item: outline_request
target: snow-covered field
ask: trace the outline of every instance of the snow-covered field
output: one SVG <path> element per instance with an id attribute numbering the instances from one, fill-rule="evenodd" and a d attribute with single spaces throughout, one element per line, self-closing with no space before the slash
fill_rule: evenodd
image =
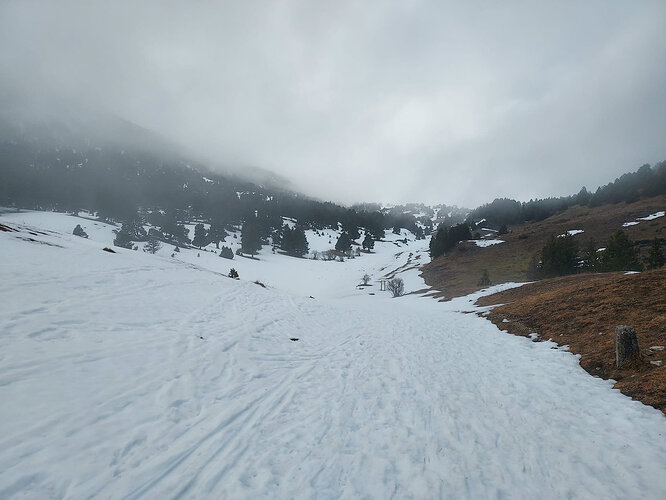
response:
<path id="1" fill-rule="evenodd" d="M 394 299 L 379 290 L 378 279 L 396 274 L 405 279 L 407 292 L 424 288 L 416 266 L 426 259 L 427 241 L 377 243 L 376 253 L 340 263 L 298 259 L 273 254 L 265 247 L 257 261 L 237 257 L 230 262 L 208 251 L 184 250 L 173 259 L 167 247 L 158 256 L 116 248 L 116 255 L 100 250 L 113 241 L 112 226 L 53 213 L 0 214 L 0 222 L 21 230 L 0 235 L 0 498 L 663 498 L 666 490 L 666 420 L 660 412 L 622 396 L 611 384 L 584 373 L 574 356 L 550 344 L 507 335 L 473 313 L 476 295 L 444 303 L 414 295 Z M 70 235 L 77 222 L 91 235 L 88 240 Z M 357 288 L 362 274 L 372 275 L 371 287 Z M 241 280 L 224 277 L 231 266 L 238 270 Z"/>

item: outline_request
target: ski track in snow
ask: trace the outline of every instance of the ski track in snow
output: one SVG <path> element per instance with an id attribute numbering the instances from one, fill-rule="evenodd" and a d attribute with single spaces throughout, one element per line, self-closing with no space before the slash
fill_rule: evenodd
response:
<path id="1" fill-rule="evenodd" d="M 444 303 L 423 297 L 347 296 L 322 301 L 223 277 L 160 258 L 131 252 L 107 254 L 84 242 L 61 236 L 62 249 L 27 243 L 0 234 L 0 260 L 16 264 L 2 267 L 0 283 L 0 498 L 662 498 L 666 487 L 666 421 L 658 411 L 624 397 L 607 382 L 585 374 L 574 356 L 549 344 L 508 335 L 470 312 L 470 298 Z M 405 264 L 406 255 L 389 255 L 376 265 L 394 269 Z"/>

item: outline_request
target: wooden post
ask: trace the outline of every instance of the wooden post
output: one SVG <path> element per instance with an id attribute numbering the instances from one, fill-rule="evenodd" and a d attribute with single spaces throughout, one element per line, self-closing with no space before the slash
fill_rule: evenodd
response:
<path id="1" fill-rule="evenodd" d="M 640 355 L 635 329 L 626 325 L 618 325 L 615 330 L 616 332 L 616 367 L 620 368 L 627 360 L 630 361 L 639 359 Z"/>

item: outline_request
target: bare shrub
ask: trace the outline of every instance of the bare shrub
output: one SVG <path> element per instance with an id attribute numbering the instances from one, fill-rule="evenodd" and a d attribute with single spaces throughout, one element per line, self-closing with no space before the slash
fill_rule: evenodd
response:
<path id="1" fill-rule="evenodd" d="M 404 281 L 400 278 L 396 277 L 388 281 L 387 286 L 387 290 L 391 292 L 393 297 L 398 297 L 404 295 Z"/>

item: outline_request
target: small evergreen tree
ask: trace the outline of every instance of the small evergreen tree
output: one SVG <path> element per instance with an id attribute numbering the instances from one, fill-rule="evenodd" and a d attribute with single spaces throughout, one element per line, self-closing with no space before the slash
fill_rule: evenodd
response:
<path id="1" fill-rule="evenodd" d="M 482 275 L 480 279 L 477 283 L 478 286 L 487 286 L 491 285 L 491 283 L 487 269 L 484 269 Z"/>
<path id="2" fill-rule="evenodd" d="M 232 249 L 229 247 L 223 246 L 219 255 L 221 257 L 228 259 L 233 259 L 234 255 Z"/>
<path id="3" fill-rule="evenodd" d="M 603 272 L 618 271 L 624 271 L 631 270 L 638 271 L 642 270 L 642 266 L 638 259 L 637 253 L 632 241 L 628 237 L 624 231 L 618 230 L 615 234 L 610 237 L 602 254 L 600 261 L 600 267 Z"/>
<path id="4" fill-rule="evenodd" d="M 365 236 L 365 237 L 362 243 L 363 248 L 367 250 L 367 251 L 371 251 L 374 247 L 374 240 L 371 235 L 367 232 L 366 231 Z"/>
<path id="5" fill-rule="evenodd" d="M 285 225 L 283 228 L 281 240 L 281 249 L 290 255 L 301 257 L 309 252 L 309 247 L 304 229 L 300 226 L 297 226 L 292 229 Z"/>
<path id="6" fill-rule="evenodd" d="M 538 254 L 534 254 L 531 258 L 526 271 L 526 278 L 529 280 L 538 280 L 542 278 L 541 265 L 540 259 Z"/>
<path id="7" fill-rule="evenodd" d="M 114 245 L 122 248 L 131 249 L 133 248 L 133 244 L 129 232 L 126 230 L 124 224 L 121 229 L 114 231 L 116 232 L 116 236 L 113 243 Z"/>
<path id="8" fill-rule="evenodd" d="M 138 214 L 134 214 L 123 221 L 123 229 L 128 233 L 130 238 L 134 241 L 146 241 L 149 236 L 145 229 L 143 225 L 144 221 Z"/>
<path id="9" fill-rule="evenodd" d="M 224 242 L 228 234 L 225 229 L 223 223 L 218 219 L 213 219 L 209 228 L 207 238 L 210 243 L 214 243 L 216 245 L 216 249 L 219 249 L 220 242 Z"/>
<path id="10" fill-rule="evenodd" d="M 541 252 L 541 270 L 544 277 L 553 277 L 566 275 L 575 273 L 577 270 L 578 259 L 577 261 L 578 246 L 572 235 L 568 235 L 556 237 L 551 235 Z"/>
<path id="11" fill-rule="evenodd" d="M 236 279 L 240 278 L 239 277 L 239 275 L 237 271 L 233 268 L 231 268 L 228 276 L 231 278 Z"/>
<path id="12" fill-rule="evenodd" d="M 590 272 L 594 272 L 598 270 L 599 262 L 599 253 L 597 250 L 597 242 L 593 239 L 589 239 L 585 245 L 582 252 L 582 268 L 586 271 Z"/>
<path id="13" fill-rule="evenodd" d="M 349 236 L 346 232 L 342 232 L 335 245 L 335 250 L 345 253 L 349 252 L 351 249 L 351 240 Z"/>
<path id="14" fill-rule="evenodd" d="M 364 274 L 363 278 L 362 276 L 362 281 L 363 285 L 367 285 L 371 278 L 368 274 Z"/>
<path id="15" fill-rule="evenodd" d="M 451 227 L 452 228 L 441 227 L 434 233 L 432 234 L 429 246 L 429 252 L 432 260 L 451 250 L 461 241 L 473 239 L 469 227 L 467 224 L 462 223 Z"/>
<path id="16" fill-rule="evenodd" d="M 194 237 L 192 241 L 192 244 L 200 249 L 207 244 L 207 231 L 202 223 L 198 223 L 195 227 L 195 232 Z"/>
<path id="17" fill-rule="evenodd" d="M 177 214 L 175 210 L 168 210 L 162 218 L 160 229 L 165 238 L 172 243 L 177 243 L 182 245 L 186 245 L 190 243 L 188 230 L 184 225 L 179 223 L 177 218 Z"/>
<path id="18" fill-rule="evenodd" d="M 88 234 L 84 231 L 80 224 L 77 224 L 77 225 L 74 229 L 72 234 L 80 237 L 87 238 L 88 238 Z"/>
<path id="19" fill-rule="evenodd" d="M 161 244 L 158 240 L 154 238 L 150 238 L 146 244 L 145 243 L 144 250 L 147 252 L 154 254 L 161 248 Z"/>
<path id="20" fill-rule="evenodd" d="M 665 258 L 661 248 L 659 239 L 655 237 L 652 243 L 648 254 L 647 261 L 647 265 L 648 269 L 656 269 L 662 267 L 665 263 Z"/>
<path id="21" fill-rule="evenodd" d="M 243 252 L 254 256 L 262 247 L 260 230 L 255 217 L 250 217 L 243 223 L 241 235 L 241 247 Z"/>

